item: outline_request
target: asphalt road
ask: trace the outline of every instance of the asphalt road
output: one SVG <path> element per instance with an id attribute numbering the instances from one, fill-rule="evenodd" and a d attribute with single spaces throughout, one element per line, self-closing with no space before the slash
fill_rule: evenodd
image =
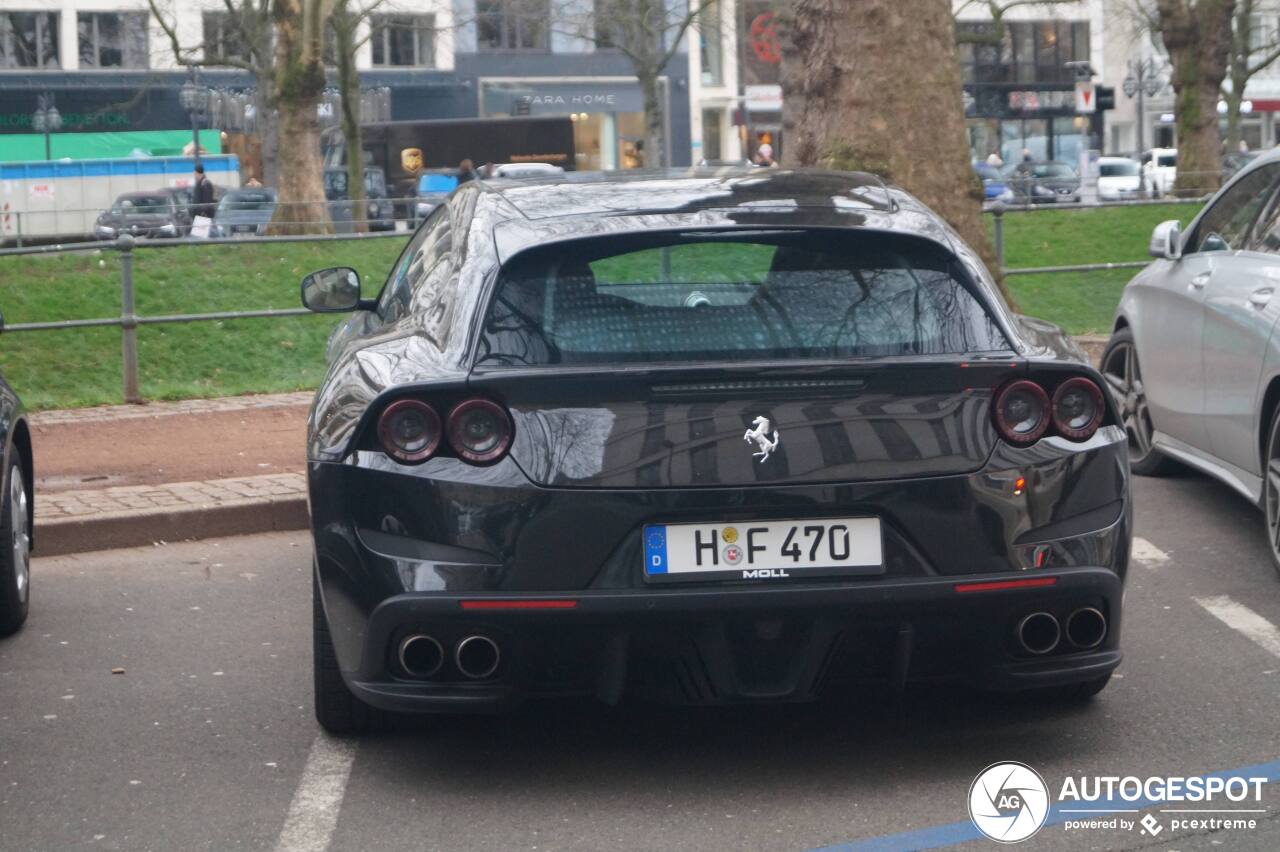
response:
<path id="1" fill-rule="evenodd" d="M 33 572 L 35 610 L 24 632 L 0 643 L 0 850 L 266 850 L 697 849 L 919 848 L 959 841 L 968 849 L 996 847 L 975 837 L 964 805 L 975 774 L 994 761 L 1019 760 L 1036 768 L 1055 792 L 1066 776 L 1195 776 L 1280 760 L 1280 583 L 1267 560 L 1257 512 L 1224 487 L 1192 474 L 1136 483 L 1141 561 L 1129 576 L 1122 673 L 1098 699 L 1082 707 L 1056 708 L 932 689 L 868 695 L 808 707 L 689 710 L 580 704 L 535 707 L 512 717 L 420 720 L 354 744 L 319 736 L 310 709 L 309 552 L 304 534 L 279 534 L 37 560 Z M 1020 849 L 1280 849 L 1280 783 L 1265 787 L 1254 830 L 1210 831 L 1173 828 L 1163 806 L 1144 809 L 1163 822 L 1157 837 L 1119 829 L 1079 830 L 1051 823 Z"/>

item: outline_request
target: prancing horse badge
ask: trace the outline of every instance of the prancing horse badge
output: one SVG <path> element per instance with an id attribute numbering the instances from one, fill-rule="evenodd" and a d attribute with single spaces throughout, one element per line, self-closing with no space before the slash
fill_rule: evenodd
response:
<path id="1" fill-rule="evenodd" d="M 763 416 L 757 416 L 753 421 L 754 428 L 746 430 L 744 434 L 744 441 L 751 442 L 756 445 L 758 452 L 753 453 L 763 463 L 778 446 L 780 438 L 779 432 L 775 429 L 772 430 L 772 439 L 769 435 L 772 425 L 770 420 Z"/>

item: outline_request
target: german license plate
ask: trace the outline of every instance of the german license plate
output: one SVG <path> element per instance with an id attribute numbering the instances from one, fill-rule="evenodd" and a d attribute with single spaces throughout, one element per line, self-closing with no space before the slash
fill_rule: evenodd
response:
<path id="1" fill-rule="evenodd" d="M 645 579 L 655 582 L 725 579 L 763 580 L 788 578 L 882 574 L 884 570 L 880 519 L 872 517 L 723 523 L 648 525 L 644 528 Z"/>

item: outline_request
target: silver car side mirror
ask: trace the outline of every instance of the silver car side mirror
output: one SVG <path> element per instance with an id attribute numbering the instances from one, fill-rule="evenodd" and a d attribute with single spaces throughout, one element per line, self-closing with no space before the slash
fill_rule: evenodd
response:
<path id="1" fill-rule="evenodd" d="M 1177 260 L 1181 255 L 1181 243 L 1180 224 L 1178 220 L 1168 220 L 1161 223 L 1154 228 L 1149 247 L 1150 256 L 1160 259 Z"/>

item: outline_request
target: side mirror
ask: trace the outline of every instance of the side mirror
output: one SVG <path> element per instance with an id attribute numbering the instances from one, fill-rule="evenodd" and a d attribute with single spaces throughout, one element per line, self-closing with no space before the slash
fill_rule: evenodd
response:
<path id="1" fill-rule="evenodd" d="M 357 272 L 349 268 L 339 267 L 317 271 L 306 276 L 301 282 L 301 296 L 303 305 L 310 310 L 317 312 L 345 312 L 357 309 L 360 304 L 360 284 Z"/>
<path id="2" fill-rule="evenodd" d="M 1171 260 L 1178 260 L 1181 255 L 1181 240 L 1180 225 L 1177 220 L 1168 220 L 1157 225 L 1153 231 L 1149 247 L 1149 254 L 1156 258 Z"/>

